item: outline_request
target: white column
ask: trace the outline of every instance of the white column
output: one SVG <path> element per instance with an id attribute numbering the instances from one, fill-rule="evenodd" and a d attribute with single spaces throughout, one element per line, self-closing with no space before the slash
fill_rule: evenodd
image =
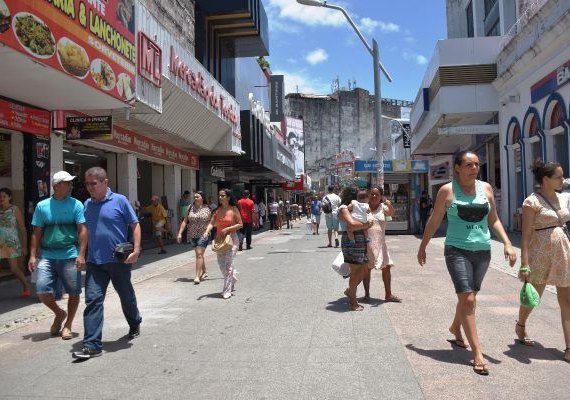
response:
<path id="1" fill-rule="evenodd" d="M 181 184 L 180 176 L 181 170 L 180 166 L 166 165 L 164 167 L 164 187 L 169 209 L 173 210 L 173 216 L 170 225 L 170 229 L 173 234 L 177 232 L 179 218 L 178 201 L 181 196 L 180 182 Z"/>
<path id="2" fill-rule="evenodd" d="M 513 214 L 517 211 L 516 200 L 517 195 L 516 190 L 516 171 L 514 151 L 514 145 L 508 145 L 507 148 L 508 157 L 500 157 L 501 169 L 501 178 L 502 186 L 501 190 L 502 200 L 501 204 L 502 208 L 500 216 L 502 222 L 511 229 L 514 227 Z M 507 158 L 510 165 L 507 168 Z"/>
<path id="3" fill-rule="evenodd" d="M 24 141 L 23 134 L 19 132 L 13 132 L 10 139 L 11 153 L 11 184 L 10 186 L 13 193 L 13 203 L 18 206 L 22 210 L 24 210 L 24 163 L 23 159 L 24 149 Z"/>
<path id="4" fill-rule="evenodd" d="M 64 170 L 63 149 L 63 135 L 52 133 L 50 139 L 50 188 L 52 183 L 51 178 L 55 172 Z"/>
<path id="5" fill-rule="evenodd" d="M 117 154 L 117 170 L 121 172 L 117 174 L 117 192 L 126 196 L 133 205 L 137 198 L 137 157 L 133 154 Z"/>
<path id="6" fill-rule="evenodd" d="M 107 153 L 106 158 L 107 174 L 109 178 L 109 186 L 112 191 L 117 192 L 118 178 L 117 159 L 118 155 L 115 153 Z"/>
<path id="7" fill-rule="evenodd" d="M 197 185 L 195 179 L 196 175 L 195 170 L 187 169 L 181 169 L 181 189 L 182 191 L 187 190 L 193 193 L 195 192 Z"/>
<path id="8" fill-rule="evenodd" d="M 164 195 L 164 165 L 158 165 L 152 164 L 152 194 L 160 196 Z"/>

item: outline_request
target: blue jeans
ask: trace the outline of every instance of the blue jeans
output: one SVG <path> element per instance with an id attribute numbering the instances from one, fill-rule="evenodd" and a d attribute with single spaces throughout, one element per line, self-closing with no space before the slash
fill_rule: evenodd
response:
<path id="1" fill-rule="evenodd" d="M 104 306 L 104 302 L 108 285 L 111 281 L 120 299 L 123 313 L 130 327 L 136 326 L 141 323 L 142 319 L 137 306 L 136 296 L 131 281 L 131 265 L 120 263 L 111 263 L 99 265 L 88 263 L 87 267 L 85 289 L 85 297 L 86 307 L 84 313 L 84 346 L 94 349 L 102 349 L 102 337 Z"/>
<path id="2" fill-rule="evenodd" d="M 81 292 L 81 274 L 75 264 L 75 258 L 69 259 L 49 259 L 41 258 L 37 266 L 37 273 L 36 290 L 38 294 L 50 294 L 57 298 L 62 296 L 62 287 L 64 287 L 67 293 L 71 295 L 79 295 Z"/>

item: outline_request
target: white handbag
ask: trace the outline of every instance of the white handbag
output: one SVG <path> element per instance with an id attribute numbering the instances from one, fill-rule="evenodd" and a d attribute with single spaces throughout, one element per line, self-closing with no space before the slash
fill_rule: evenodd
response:
<path id="1" fill-rule="evenodd" d="M 344 262 L 344 259 L 342 251 L 336 256 L 332 264 L 332 269 L 344 278 L 346 278 L 351 275 L 350 274 L 350 265 Z"/>

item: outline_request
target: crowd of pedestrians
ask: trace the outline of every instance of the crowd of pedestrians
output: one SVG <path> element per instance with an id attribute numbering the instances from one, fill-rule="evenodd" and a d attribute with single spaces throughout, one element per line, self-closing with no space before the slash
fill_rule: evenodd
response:
<path id="1" fill-rule="evenodd" d="M 116 288 L 128 327 L 128 339 L 139 336 L 142 319 L 131 279 L 131 267 L 141 253 L 141 231 L 138 214 L 123 195 L 111 191 L 105 169 L 94 167 L 85 172 L 85 185 L 90 196 L 83 204 L 71 196 L 74 177 L 63 170 L 53 175 L 53 196 L 38 203 L 33 215 L 28 270 L 37 274 L 36 289 L 39 300 L 55 314 L 50 332 L 67 340 L 73 337 L 72 324 L 79 305 L 81 289 L 81 271 L 86 271 L 83 349 L 72 354 L 75 359 L 86 359 L 102 355 L 103 306 L 109 282 Z M 306 203 L 300 205 L 278 197 L 258 202 L 247 189 L 236 202 L 230 189 L 220 189 L 217 200 L 206 199 L 202 191 L 184 192 L 179 202 L 180 224 L 176 238 L 178 243 L 191 243 L 195 254 L 195 272 L 193 282 L 198 285 L 208 277 L 204 256 L 209 245 L 215 253 L 223 279 L 221 294 L 223 299 L 231 299 L 238 277 L 235 261 L 237 252 L 252 249 L 252 232 L 263 228 L 268 216 L 270 230 L 291 229 L 302 213 L 306 215 L 311 235 L 318 235 L 322 213 L 325 217 L 327 233 L 326 247 L 340 248 L 343 260 L 348 269 L 346 294 L 350 311 L 362 311 L 371 298 L 371 270 L 380 270 L 384 291 L 384 302 L 403 302 L 392 290 L 392 271 L 395 266 L 386 241 L 386 223 L 396 212 L 380 185 L 365 189 L 345 186 L 339 196 L 331 185 L 324 196 L 313 195 Z M 417 254 L 419 266 L 427 265 L 426 249 L 443 220 L 447 218 L 444 257 L 456 296 L 455 312 L 448 328 L 453 346 L 472 350 L 472 368 L 475 373 L 486 376 L 490 372 L 479 341 L 476 319 L 477 296 L 482 287 L 491 259 L 491 231 L 504 243 L 503 255 L 512 268 L 516 263 L 517 255 L 498 216 L 492 186 L 478 179 L 481 163 L 475 152 L 465 151 L 457 154 L 454 161 L 454 179 L 440 188 L 433 203 L 426 191 L 422 191 L 418 204 L 422 237 Z M 536 160 L 532 167 L 537 189 L 523 201 L 520 280 L 533 285 L 541 297 L 546 285 L 556 285 L 565 342 L 564 360 L 570 363 L 570 238 L 566 225 L 570 218 L 570 194 L 562 193 L 564 171 L 559 163 Z M 21 296 L 30 296 L 30 287 L 16 260 L 27 253 L 26 233 L 21 212 L 11 203 L 11 191 L 2 187 L 0 191 L 0 258 L 8 259 L 10 267 L 23 286 Z M 168 214 L 158 196 L 153 196 L 150 205 L 142 209 L 151 217 L 153 231 L 162 254 L 166 253 L 162 236 L 168 228 Z M 532 346 L 536 343 L 526 332 L 532 308 L 521 304 L 514 330 L 521 345 Z M 58 284 L 62 284 L 68 295 L 67 310 L 61 309 L 57 303 Z M 357 298 L 358 287 L 362 284 L 365 296 Z"/>

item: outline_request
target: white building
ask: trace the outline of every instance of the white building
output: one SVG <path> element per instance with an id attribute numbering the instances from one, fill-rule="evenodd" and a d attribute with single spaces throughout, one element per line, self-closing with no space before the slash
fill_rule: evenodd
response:
<path id="1" fill-rule="evenodd" d="M 570 60 L 570 1 L 542 0 L 524 1 L 526 8 L 521 10 L 520 17 L 509 33 L 502 40 L 497 62 L 497 78 L 494 84 L 497 90 L 500 107 L 499 132 L 502 152 L 501 163 L 501 179 L 504 183 L 503 220 L 507 226 L 517 227 L 517 218 L 523 199 L 533 191 L 533 178 L 528 167 L 535 158 L 539 157 L 547 161 L 557 161 L 561 163 L 567 177 L 569 169 L 569 148 Z"/>

